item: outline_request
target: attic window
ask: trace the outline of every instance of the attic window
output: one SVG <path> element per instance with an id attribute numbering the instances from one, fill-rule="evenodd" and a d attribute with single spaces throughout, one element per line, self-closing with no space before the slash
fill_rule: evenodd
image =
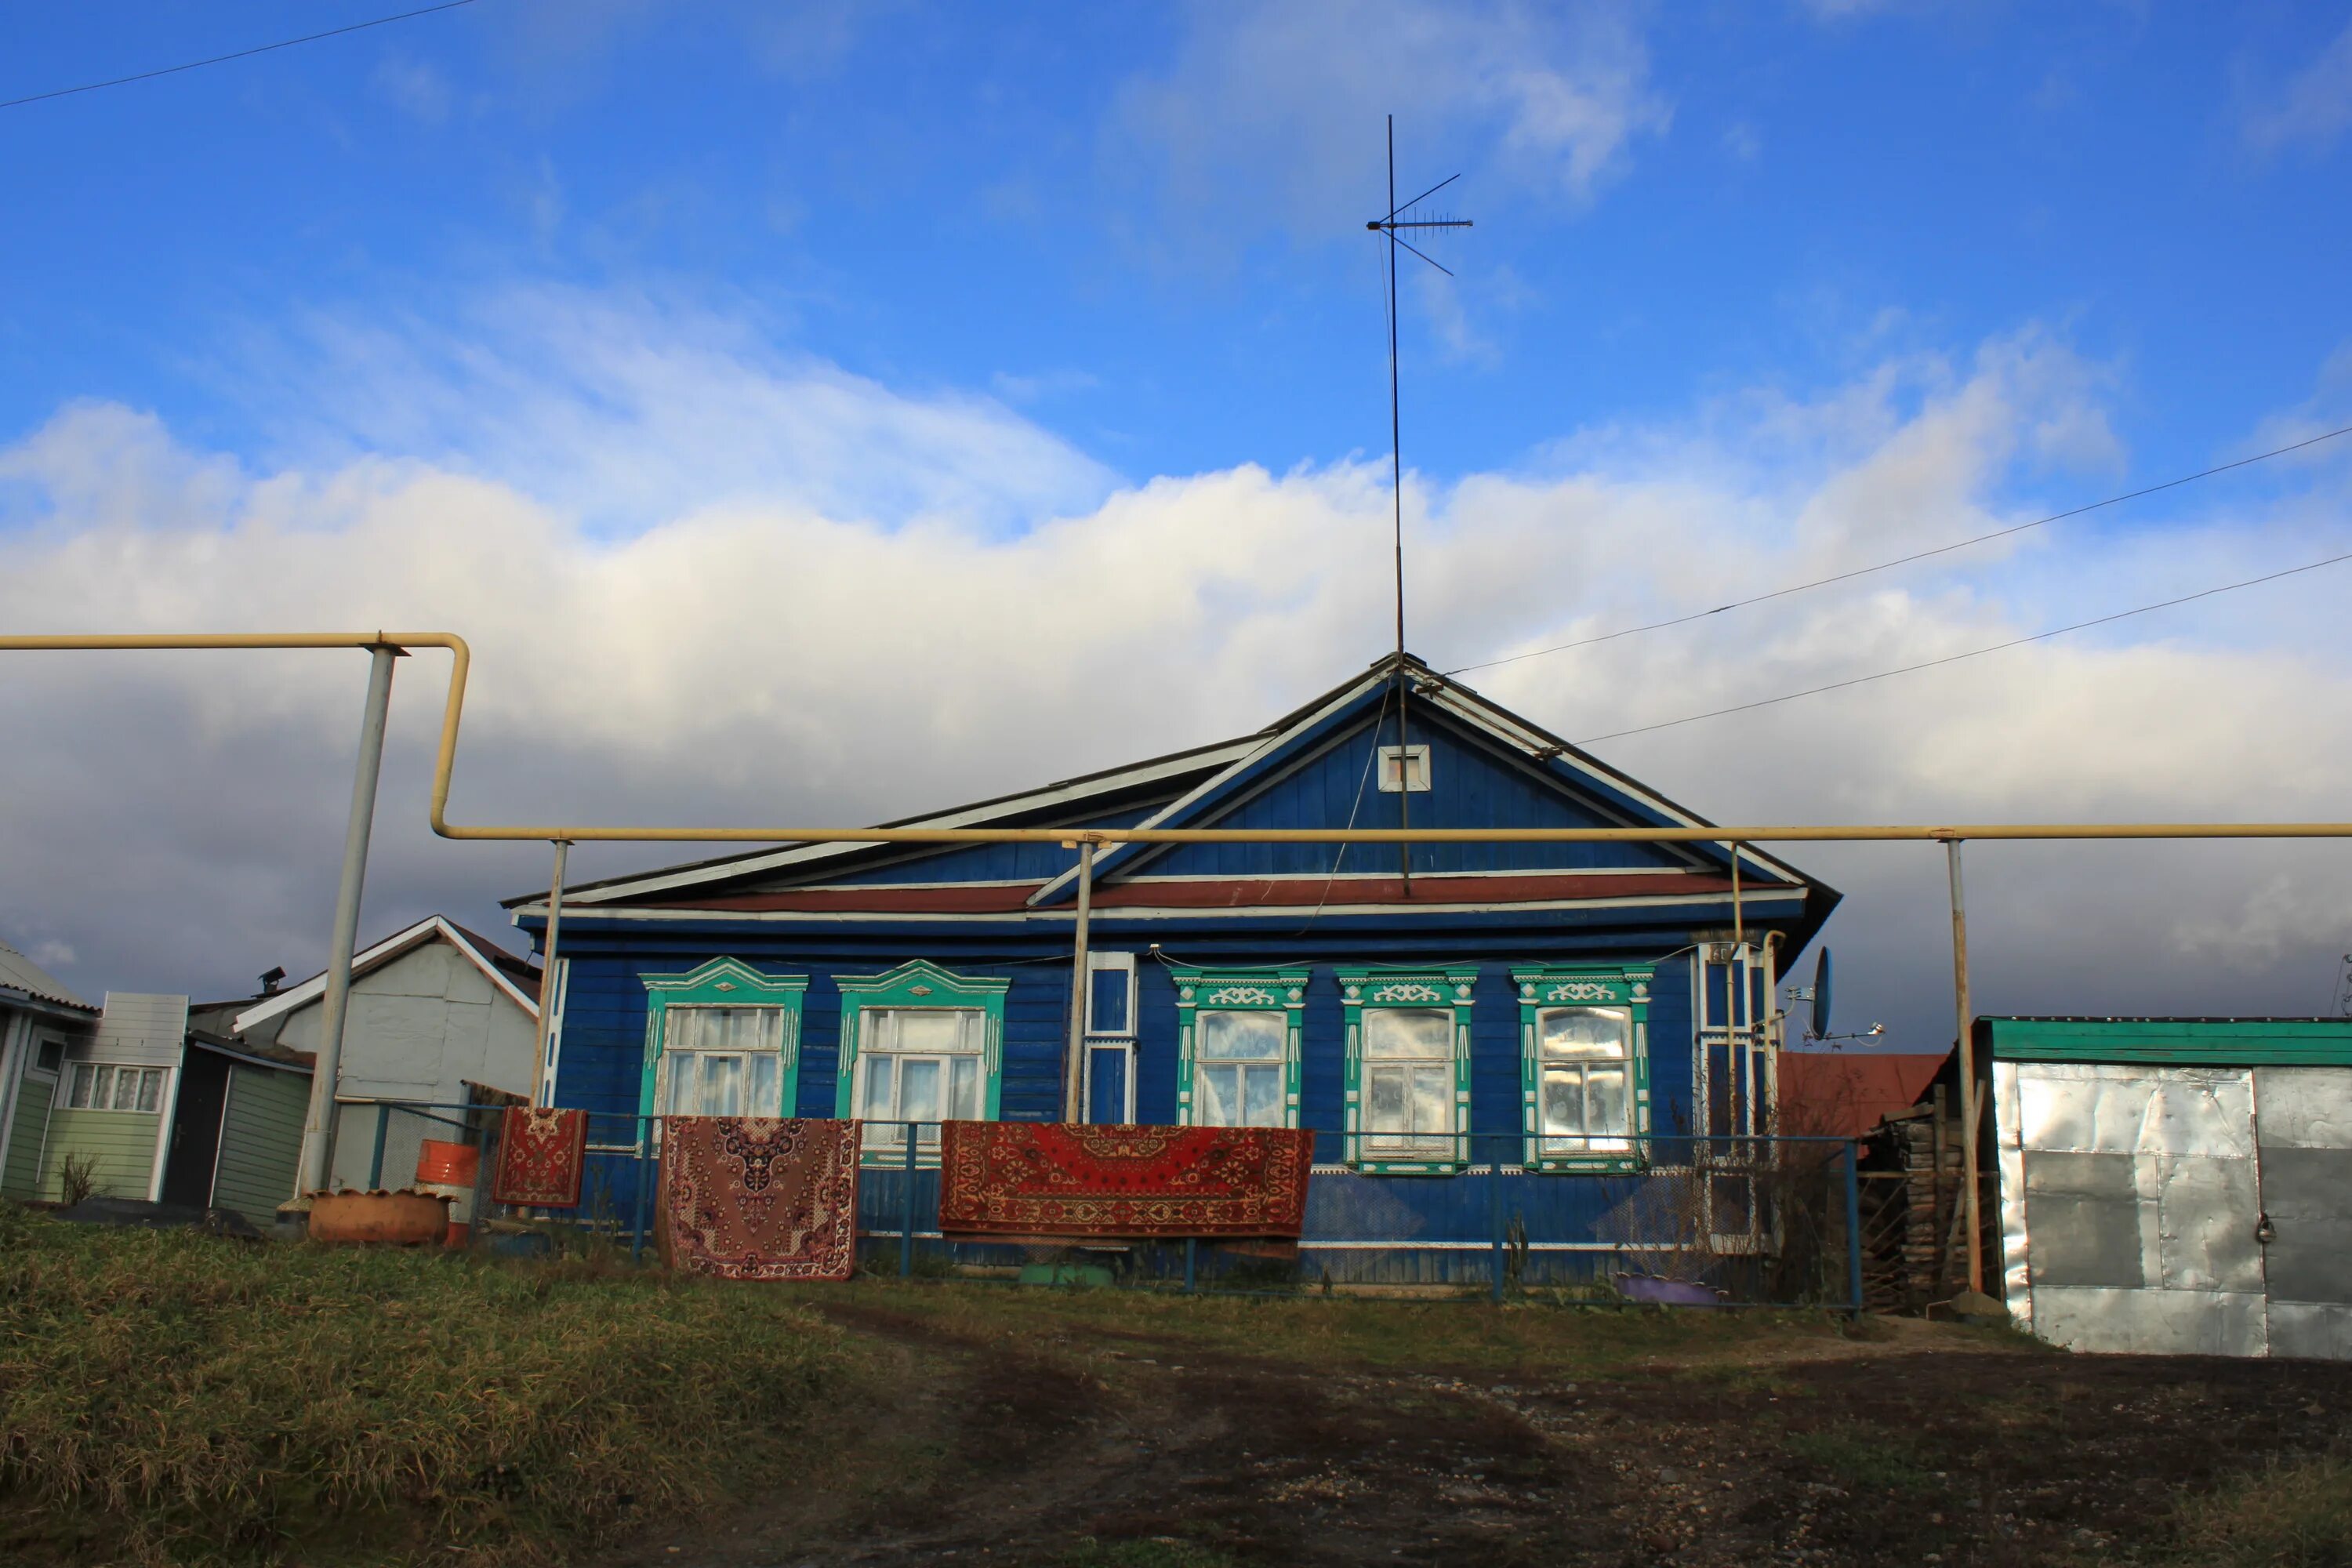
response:
<path id="1" fill-rule="evenodd" d="M 1430 747 L 1423 744 L 1405 747 L 1383 746 L 1380 749 L 1380 790 L 1384 793 L 1425 792 L 1430 789 Z"/>

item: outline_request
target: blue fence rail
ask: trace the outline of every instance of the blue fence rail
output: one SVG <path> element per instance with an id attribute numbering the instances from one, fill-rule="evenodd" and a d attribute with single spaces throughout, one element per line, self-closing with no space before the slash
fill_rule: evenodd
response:
<path id="1" fill-rule="evenodd" d="M 1528 1139 L 1517 1133 L 1453 1135 L 1446 1173 L 1380 1173 L 1355 1169 L 1340 1158 L 1317 1163 L 1309 1184 L 1304 1233 L 1297 1245 L 1078 1239 L 1053 1247 L 950 1237 L 940 1229 L 936 1123 L 869 1123 L 858 1198 L 860 1269 L 872 1273 L 1083 1280 L 1171 1289 L 1341 1290 L 1499 1299 L 1514 1291 L 1602 1301 L 1664 1300 L 1732 1306 L 1813 1305 L 1859 1311 L 1863 1292 L 1855 1142 L 1840 1138 L 1663 1137 L 1642 1140 L 1640 1167 L 1615 1173 L 1556 1173 L 1528 1168 Z M 547 1222 L 598 1235 L 640 1257 L 653 1237 L 661 1154 L 660 1117 L 591 1115 L 582 1208 Z M 439 1137 L 465 1137 L 481 1151 L 476 1226 L 486 1214 L 499 1117 L 497 1107 L 385 1102 L 377 1104 L 370 1186 L 383 1186 L 384 1150 L 395 1117 L 422 1117 Z M 1349 1138 L 1334 1131 L 1318 1136 L 1318 1154 L 1344 1156 Z"/>

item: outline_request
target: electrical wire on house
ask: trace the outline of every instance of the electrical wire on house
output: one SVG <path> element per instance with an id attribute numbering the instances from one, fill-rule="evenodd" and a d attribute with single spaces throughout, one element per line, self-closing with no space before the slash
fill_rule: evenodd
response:
<path id="1" fill-rule="evenodd" d="M 0 110 L 138 82 L 236 60 L 472 5 L 476 0 L 442 0 L 442 3 L 205 58 L 111 79 L 0 101 Z"/>
<path id="2" fill-rule="evenodd" d="M 2352 551 L 2307 563 L 2089 619 L 1975 649 L 1832 682 L 1781 695 L 1580 739 L 1580 746 L 1652 732 L 1708 719 L 1739 713 L 1973 658 L 2313 571 L 2352 559 Z"/>
<path id="3" fill-rule="evenodd" d="M 2144 488 L 2004 528 L 1902 556 L 1738 599 L 1711 608 L 1454 668 L 1440 672 L 1449 677 L 1700 621 L 1717 615 L 1851 580 L 2017 534 L 2299 451 L 2352 433 L 2349 425 L 2294 443 Z"/>

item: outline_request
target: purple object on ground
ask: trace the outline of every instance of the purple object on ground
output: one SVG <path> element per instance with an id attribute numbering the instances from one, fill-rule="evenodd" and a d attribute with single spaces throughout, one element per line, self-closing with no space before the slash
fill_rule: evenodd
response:
<path id="1" fill-rule="evenodd" d="M 1713 1307 L 1720 1304 L 1719 1293 L 1705 1285 L 1622 1273 L 1615 1276 L 1618 1290 L 1626 1300 L 1652 1304 Z"/>

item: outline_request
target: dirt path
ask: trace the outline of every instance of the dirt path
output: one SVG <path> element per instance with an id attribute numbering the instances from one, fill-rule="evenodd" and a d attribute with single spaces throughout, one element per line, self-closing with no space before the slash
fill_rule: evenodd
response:
<path id="1" fill-rule="evenodd" d="M 2265 1456 L 2320 1453 L 2346 1437 L 2352 1367 L 2192 1359 L 2083 1358 L 1970 1348 L 1916 1324 L 1868 1342 L 1818 1342 L 1729 1362 L 1647 1363 L 1600 1376 L 1410 1373 L 1243 1358 L 1174 1336 L 1090 1331 L 1003 1335 L 859 1302 L 826 1306 L 832 1321 L 903 1359 L 889 1408 L 846 1414 L 840 1471 L 752 1516 L 645 1544 L 617 1563 L 709 1565 L 1162 1563 L 1588 1564 L 1995 1564 L 2126 1561 L 2159 1540 L 2177 1497 Z"/>

